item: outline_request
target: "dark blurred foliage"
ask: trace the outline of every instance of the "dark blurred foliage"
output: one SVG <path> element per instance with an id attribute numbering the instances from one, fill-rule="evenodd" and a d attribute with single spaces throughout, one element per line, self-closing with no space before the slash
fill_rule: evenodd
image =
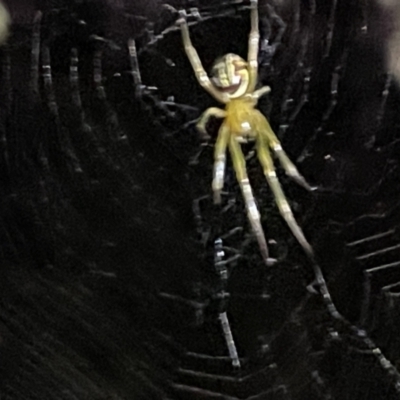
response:
<path id="1" fill-rule="evenodd" d="M 398 285 L 400 280 L 399 241 L 399 87 L 385 67 L 385 45 L 392 22 L 374 0 L 315 0 L 260 1 L 260 83 L 271 85 L 272 91 L 259 105 L 282 140 L 283 146 L 310 183 L 319 189 L 309 194 L 277 171 L 297 219 L 315 249 L 336 306 L 349 323 L 334 319 L 319 295 L 309 286 L 314 278 L 312 267 L 279 215 L 251 147 L 247 147 L 248 168 L 272 252 L 280 261 L 271 268 L 265 267 L 251 235 L 233 172 L 228 168 L 223 205 L 215 208 L 211 199 L 212 141 L 205 146 L 191 122 L 214 101 L 197 85 L 174 24 L 178 14 L 159 1 L 97 0 L 8 0 L 13 22 L 11 38 L 1 50 L 0 117 L 0 258 L 0 396 L 2 400 L 45 399 L 291 399 L 295 400 L 330 399 L 399 399 L 400 379 L 396 369 L 400 358 Z M 197 7 L 203 19 L 190 18 L 193 40 L 207 70 L 215 58 L 230 51 L 246 57 L 249 22 L 248 3 L 209 1 L 170 1 L 176 9 Z M 227 311 L 243 368 L 233 369 L 218 319 L 220 282 L 213 265 L 215 239 L 223 237 L 229 275 Z M 143 86 L 133 83 L 127 40 L 136 40 Z M 214 139 L 218 128 L 217 120 L 208 126 Z"/>

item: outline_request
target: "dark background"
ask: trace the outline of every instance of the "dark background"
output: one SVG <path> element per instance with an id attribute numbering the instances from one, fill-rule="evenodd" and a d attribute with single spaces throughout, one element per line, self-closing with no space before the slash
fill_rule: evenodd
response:
<path id="1" fill-rule="evenodd" d="M 316 191 L 307 193 L 277 170 L 298 222 L 313 246 L 335 304 L 345 319 L 334 318 L 318 293 L 309 286 L 314 278 L 311 264 L 281 218 L 250 146 L 243 146 L 248 156 L 248 169 L 272 254 L 280 262 L 269 268 L 264 265 L 250 230 L 233 172 L 228 168 L 222 207 L 212 206 L 211 189 L 213 140 L 205 147 L 191 122 L 215 102 L 199 87 L 184 53 L 179 33 L 173 26 L 178 14 L 155 1 L 78 0 L 18 1 L 7 1 L 13 20 L 10 38 L 1 50 L 0 115 L 0 260 L 0 396 L 2 400 L 45 399 L 272 399 L 353 399 L 399 399 L 400 377 L 396 369 L 400 358 L 399 327 L 400 248 L 399 239 L 399 93 L 396 76 L 389 73 L 385 62 L 396 27 L 395 15 L 373 0 L 316 0 L 260 1 L 260 84 L 269 84 L 273 91 L 258 104 L 283 142 L 284 148 Z M 170 2 L 176 9 L 198 7 L 203 19 L 189 18 L 193 41 L 207 69 L 217 57 L 230 51 L 246 57 L 249 24 L 248 3 L 207 1 Z M 230 272 L 227 309 L 242 368 L 233 369 L 218 318 L 220 282 L 214 267 L 214 241 L 222 237 Z M 134 85 L 126 42 L 136 39 L 143 86 Z M 209 123 L 210 135 L 215 138 L 219 121 Z"/>

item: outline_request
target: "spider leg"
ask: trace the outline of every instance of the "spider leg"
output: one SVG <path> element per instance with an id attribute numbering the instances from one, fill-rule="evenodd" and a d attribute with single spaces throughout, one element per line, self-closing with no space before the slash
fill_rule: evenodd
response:
<path id="1" fill-rule="evenodd" d="M 303 176 L 299 172 L 297 168 L 289 158 L 283 149 L 281 144 L 279 140 L 273 131 L 268 121 L 265 118 L 264 123 L 264 128 L 261 133 L 264 138 L 266 144 L 272 149 L 279 160 L 281 164 L 287 175 L 291 178 L 298 184 L 306 189 L 310 191 L 315 190 L 307 182 Z"/>
<path id="2" fill-rule="evenodd" d="M 222 103 L 227 103 L 229 100 L 229 94 L 221 92 L 213 85 L 206 72 L 202 64 L 197 52 L 192 43 L 190 38 L 188 25 L 186 19 L 186 15 L 184 11 L 179 14 L 181 14 L 181 18 L 178 19 L 177 23 L 181 29 L 182 39 L 184 46 L 186 54 L 190 62 L 195 73 L 197 79 L 200 85 L 210 94 L 217 100 Z"/>
<path id="3" fill-rule="evenodd" d="M 221 192 L 223 188 L 226 162 L 226 149 L 229 141 L 230 131 L 227 125 L 223 123 L 219 131 L 214 150 L 214 163 L 213 178 L 212 187 L 214 194 L 214 203 L 218 205 L 221 201 Z"/>
<path id="4" fill-rule="evenodd" d="M 0 45 L 3 45 L 7 38 L 9 33 L 9 28 L 11 21 L 11 19 L 7 9 L 1 2 L 0 4 Z"/>
<path id="5" fill-rule="evenodd" d="M 296 221 L 276 175 L 272 159 L 268 147 L 268 142 L 263 136 L 259 135 L 256 142 L 256 145 L 258 157 L 263 168 L 264 174 L 273 193 L 280 212 L 283 218 L 284 218 L 292 232 L 309 257 L 313 258 L 313 250 L 304 235 L 302 230 L 299 226 Z"/>
<path id="6" fill-rule="evenodd" d="M 229 148 L 233 165 L 245 202 L 248 217 L 254 233 L 256 237 L 263 257 L 267 265 L 271 265 L 275 260 L 270 258 L 267 244 L 262 227 L 260 219 L 260 215 L 255 201 L 247 174 L 245 159 L 237 138 L 232 134 L 229 143 Z"/>
<path id="7" fill-rule="evenodd" d="M 268 86 L 264 86 L 259 89 L 256 90 L 251 94 L 251 98 L 257 103 L 260 97 L 271 92 L 271 88 Z"/>
<path id="8" fill-rule="evenodd" d="M 223 110 L 216 107 L 212 107 L 207 109 L 206 109 L 200 117 L 196 125 L 196 127 L 201 134 L 205 137 L 209 137 L 208 136 L 206 129 L 206 125 L 209 119 L 213 116 L 217 118 L 225 118 L 226 114 L 227 113 Z"/>
<path id="9" fill-rule="evenodd" d="M 251 0 L 251 30 L 249 36 L 248 48 L 248 52 L 249 78 L 249 85 L 246 93 L 252 93 L 256 87 L 258 76 L 258 62 L 259 42 L 260 38 L 259 29 L 258 6 L 258 0 Z"/>

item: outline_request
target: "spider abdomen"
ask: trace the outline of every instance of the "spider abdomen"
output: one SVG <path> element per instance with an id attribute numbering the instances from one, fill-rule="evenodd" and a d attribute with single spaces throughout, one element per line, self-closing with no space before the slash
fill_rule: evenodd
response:
<path id="1" fill-rule="evenodd" d="M 265 118 L 260 111 L 254 108 L 254 101 L 248 98 L 240 98 L 238 99 L 232 99 L 226 106 L 226 113 L 225 122 L 229 127 L 231 133 L 238 136 L 249 139 L 255 139 L 258 133 L 262 129 L 262 125 L 265 124 Z"/>

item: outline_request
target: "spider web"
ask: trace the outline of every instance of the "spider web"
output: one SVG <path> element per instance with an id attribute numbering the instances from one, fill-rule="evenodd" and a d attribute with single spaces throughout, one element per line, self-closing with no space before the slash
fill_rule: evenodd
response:
<path id="1" fill-rule="evenodd" d="M 393 5 L 369 0 L 260 1 L 260 82 L 273 90 L 259 105 L 306 179 L 319 188 L 310 194 L 297 187 L 278 170 L 279 178 L 300 225 L 314 247 L 334 303 L 345 319 L 337 319 L 311 285 L 314 278 L 312 266 L 281 219 L 250 145 L 245 148 L 249 173 L 272 254 L 280 262 L 266 269 L 249 228 L 233 171 L 228 167 L 222 207 L 213 206 L 211 192 L 213 141 L 206 143 L 197 134 L 193 121 L 214 102 L 199 88 L 183 50 L 174 10 L 187 9 L 193 42 L 207 70 L 217 57 L 230 51 L 245 57 L 249 27 L 249 4 L 245 2 L 178 1 L 170 3 L 114 1 L 83 1 L 15 2 L 8 4 L 14 23 L 9 41 L 1 50 L 0 116 L 1 194 L 0 396 L 5 399 L 393 399 L 399 398 L 399 250 L 398 91 L 396 73 L 390 74 L 385 59 L 391 60 L 393 36 Z M 228 321 L 234 344 L 228 347 L 224 332 Z M 219 121 L 212 121 L 208 128 L 214 140 Z"/>

